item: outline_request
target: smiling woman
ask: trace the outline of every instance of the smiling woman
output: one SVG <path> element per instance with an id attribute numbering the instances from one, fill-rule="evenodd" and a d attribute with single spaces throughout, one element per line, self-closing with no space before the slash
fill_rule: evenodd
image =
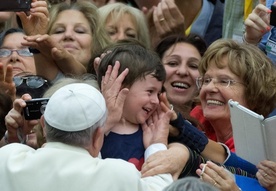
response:
<path id="1" fill-rule="evenodd" d="M 60 3 L 51 7 L 49 14 L 46 8 L 43 18 L 38 19 L 45 21 L 37 28 L 35 23 L 31 24 L 28 22 L 24 22 L 24 28 L 26 28 L 30 31 L 35 31 L 25 38 L 28 42 L 24 44 L 39 50 L 34 56 L 37 70 L 37 74 L 38 74 L 54 82 L 66 75 L 81 75 L 86 73 L 86 67 L 89 63 L 93 54 L 96 50 L 101 49 L 108 44 L 107 36 L 105 34 L 98 26 L 98 17 L 97 8 L 93 3 L 86 1 L 81 1 L 70 4 L 64 3 Z M 37 1 L 34 3 L 40 3 L 43 1 Z M 48 6 L 44 4 L 44 9 Z M 47 70 L 45 70 L 45 66 L 47 66 Z"/>
<path id="2" fill-rule="evenodd" d="M 122 3 L 113 3 L 111 4 L 105 5 L 98 9 L 99 17 L 99 27 L 104 28 L 111 41 L 115 42 L 119 40 L 131 38 L 136 39 L 145 46 L 149 48 L 150 46 L 150 41 L 148 28 L 146 19 L 142 11 L 133 7 L 127 5 Z"/>
<path id="3" fill-rule="evenodd" d="M 160 42 L 156 48 L 156 51 L 159 55 L 165 68 L 166 72 L 166 80 L 164 84 L 169 102 L 174 105 L 174 110 L 181 113 L 185 117 L 189 118 L 189 113 L 195 100 L 194 98 L 198 95 L 198 91 L 195 79 L 200 76 L 198 69 L 198 66 L 202 56 L 207 48 L 206 44 L 202 38 L 195 34 L 191 34 L 186 37 L 182 35 L 173 35 L 163 39 Z"/>
<path id="4" fill-rule="evenodd" d="M 230 114 L 227 102 L 230 99 L 237 101 L 242 105 L 266 117 L 276 107 L 276 71 L 270 60 L 256 47 L 252 45 L 240 44 L 231 40 L 218 40 L 209 47 L 204 56 L 199 66 L 199 70 L 202 77 L 198 79 L 200 87 L 200 94 L 201 106 L 196 107 L 192 112 L 192 116 L 196 117 L 203 125 L 205 123 L 204 130 L 209 138 L 224 143 L 233 151 L 235 150 L 232 132 L 232 126 L 230 120 Z"/>

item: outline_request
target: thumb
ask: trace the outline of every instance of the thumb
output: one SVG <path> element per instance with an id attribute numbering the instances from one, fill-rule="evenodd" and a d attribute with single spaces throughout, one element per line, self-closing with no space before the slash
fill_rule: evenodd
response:
<path id="1" fill-rule="evenodd" d="M 28 22 L 27 15 L 23 12 L 16 12 L 16 14 L 20 19 L 22 23 L 24 23 Z"/>

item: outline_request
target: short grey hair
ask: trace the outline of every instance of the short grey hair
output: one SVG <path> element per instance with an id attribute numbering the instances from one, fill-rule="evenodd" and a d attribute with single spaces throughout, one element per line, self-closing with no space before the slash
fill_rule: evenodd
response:
<path id="1" fill-rule="evenodd" d="M 174 182 L 170 185 L 163 189 L 163 191 L 199 191 L 219 191 L 218 189 L 208 183 L 204 182 L 198 178 L 194 177 L 184 177 L 186 178 L 179 179 Z"/>
<path id="2" fill-rule="evenodd" d="M 70 132 L 64 131 L 57 129 L 56 128 L 51 126 L 45 121 L 46 134 L 46 138 L 47 142 L 59 142 L 70 145 L 80 147 L 86 148 L 87 147 L 92 143 L 92 138 L 95 131 L 99 128 L 103 127 L 107 117 L 107 110 L 106 112 L 100 120 L 90 127 L 84 130 L 74 132 Z"/>

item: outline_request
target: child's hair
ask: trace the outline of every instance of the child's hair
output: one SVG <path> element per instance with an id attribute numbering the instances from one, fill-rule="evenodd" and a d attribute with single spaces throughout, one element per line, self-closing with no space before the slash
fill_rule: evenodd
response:
<path id="1" fill-rule="evenodd" d="M 123 87 L 131 87 L 135 81 L 140 79 L 145 78 L 145 76 L 150 74 L 154 77 L 159 81 L 164 82 L 166 78 L 166 73 L 164 68 L 158 55 L 153 51 L 148 49 L 141 45 L 138 41 L 134 40 L 122 40 L 107 48 L 106 48 L 104 52 L 108 52 L 102 59 L 98 69 L 98 83 L 101 87 L 102 76 L 104 76 L 107 69 L 108 65 L 114 66 L 115 62 L 118 61 L 120 62 L 119 74 L 123 72 L 127 67 L 129 70 L 129 72 L 122 84 Z"/>

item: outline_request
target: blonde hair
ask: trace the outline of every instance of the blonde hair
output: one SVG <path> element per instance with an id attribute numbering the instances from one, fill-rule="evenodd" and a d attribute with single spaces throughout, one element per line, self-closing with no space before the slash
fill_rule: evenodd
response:
<path id="1" fill-rule="evenodd" d="M 88 20 L 93 37 L 92 48 L 91 56 L 92 56 L 94 52 L 107 46 L 109 43 L 108 37 L 101 27 L 99 27 L 98 18 L 98 14 L 97 9 L 98 9 L 93 3 L 84 1 L 80 1 L 82 2 L 77 2 L 72 4 L 62 3 L 55 5 L 52 6 L 50 10 L 50 19 L 47 32 L 49 34 L 58 17 L 58 16 L 62 11 L 69 10 L 76 10 L 82 12 L 85 17 Z"/>
<path id="2" fill-rule="evenodd" d="M 222 68 L 226 67 L 225 63 L 221 61 L 226 58 L 228 67 L 230 71 L 241 79 L 245 87 L 245 99 L 250 109 L 266 117 L 276 106 L 276 71 L 275 67 L 269 58 L 256 46 L 247 44 L 239 43 L 229 39 L 220 39 L 211 44 L 203 56 L 199 66 L 199 71 L 202 76 L 206 73 L 211 63 L 214 63 L 218 68 Z"/>
<path id="3" fill-rule="evenodd" d="M 136 8 L 127 5 L 122 3 L 111 3 L 113 4 L 108 4 L 103 6 L 98 9 L 99 17 L 99 27 L 103 29 L 105 32 L 105 27 L 107 20 L 110 16 L 116 22 L 120 22 L 120 20 L 125 14 L 129 14 L 133 19 L 135 23 L 133 24 L 136 26 L 137 30 L 137 40 L 141 43 L 148 48 L 150 48 L 150 39 L 148 26 L 147 21 L 142 11 Z"/>

